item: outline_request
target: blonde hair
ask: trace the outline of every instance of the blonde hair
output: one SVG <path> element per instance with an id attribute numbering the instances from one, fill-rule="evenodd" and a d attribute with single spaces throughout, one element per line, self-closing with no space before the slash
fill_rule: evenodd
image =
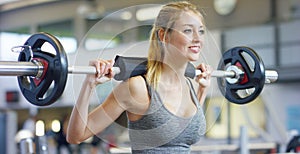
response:
<path id="1" fill-rule="evenodd" d="M 190 11 L 198 15 L 203 21 L 203 17 L 202 14 L 198 11 L 196 6 L 186 1 L 181 1 L 179 2 L 175 2 L 169 3 L 163 6 L 158 15 L 155 21 L 151 31 L 150 40 L 150 46 L 148 51 L 148 55 L 147 74 L 146 74 L 148 82 L 151 83 L 149 84 L 155 88 L 156 88 L 162 72 L 163 63 L 164 55 L 165 55 L 162 43 L 162 42 L 166 38 L 163 38 L 163 40 L 160 40 L 158 34 L 159 30 L 164 30 L 164 37 L 168 34 L 166 33 L 171 32 L 171 29 L 176 21 L 180 18 L 180 15 L 184 12 Z"/>

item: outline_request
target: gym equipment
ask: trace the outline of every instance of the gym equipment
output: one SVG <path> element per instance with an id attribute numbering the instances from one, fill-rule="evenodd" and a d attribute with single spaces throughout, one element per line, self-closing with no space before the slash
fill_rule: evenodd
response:
<path id="1" fill-rule="evenodd" d="M 234 48 L 229 50 L 223 54 L 223 62 L 219 63 L 218 69 L 236 72 L 239 72 L 240 76 L 239 78 L 217 78 L 219 88 L 222 93 L 229 101 L 233 101 L 238 104 L 244 104 L 253 100 L 259 95 L 263 88 L 265 83 L 266 76 L 266 72 L 270 73 L 270 71 L 265 71 L 264 65 L 262 60 L 256 52 L 250 48 L 246 47 L 240 47 Z M 267 77 L 267 80 L 271 78 Z M 266 81 L 269 82 L 271 81 Z"/>
<path id="2" fill-rule="evenodd" d="M 287 148 L 286 146 L 286 151 L 284 151 L 289 153 L 292 152 L 299 153 L 300 151 L 300 135 L 297 135 L 293 137 L 288 143 Z"/>
<path id="3" fill-rule="evenodd" d="M 0 75 L 4 76 L 17 76 L 20 89 L 27 100 L 31 103 L 38 106 L 44 106 L 52 104 L 62 95 L 66 82 L 68 73 L 77 74 L 96 74 L 96 69 L 91 66 L 72 66 L 68 67 L 67 57 L 63 47 L 56 37 L 47 33 L 38 33 L 33 35 L 27 40 L 23 46 L 19 46 L 12 49 L 20 48 L 21 51 L 17 62 L 8 61 L 0 62 Z M 251 48 L 245 47 L 235 47 L 225 52 L 219 64 L 218 70 L 213 71 L 211 75 L 214 77 L 222 78 L 218 81 L 221 92 L 224 96 L 233 103 L 240 104 L 248 103 L 257 97 L 263 89 L 264 83 L 271 83 L 276 81 L 278 77 L 277 71 L 271 70 L 265 70 L 261 58 Z M 133 76 L 145 74 L 146 70 L 147 58 L 133 57 L 128 57 L 116 56 L 113 70 L 115 74 L 114 79 L 119 80 L 125 80 Z M 192 78 L 202 73 L 201 71 L 195 69 L 193 65 L 189 63 L 185 72 L 185 76 Z M 56 52 L 57 53 L 51 53 L 42 51 L 42 45 L 46 42 L 53 46 Z M 237 94 L 241 91 L 245 91 L 243 95 Z"/>
<path id="4" fill-rule="evenodd" d="M 23 47 L 24 49 L 20 54 L 18 59 L 20 62 L 23 61 L 31 62 L 37 66 L 36 73 L 34 76 L 17 76 L 20 89 L 27 100 L 33 104 L 42 106 L 46 105 L 51 104 L 57 100 L 62 94 L 64 90 L 66 84 L 68 72 L 67 69 L 68 63 L 66 54 L 63 47 L 60 43 L 55 37 L 45 33 L 43 34 L 32 35 L 25 43 Z M 41 46 L 46 42 L 50 43 L 54 48 L 56 52 L 55 54 L 49 54 L 51 53 L 41 51 Z M 50 92 L 48 90 L 52 83 L 54 85 Z"/>

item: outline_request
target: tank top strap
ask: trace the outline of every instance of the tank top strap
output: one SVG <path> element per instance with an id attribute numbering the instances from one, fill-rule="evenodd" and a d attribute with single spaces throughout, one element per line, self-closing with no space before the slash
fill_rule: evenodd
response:
<path id="1" fill-rule="evenodd" d="M 189 78 L 185 78 L 187 79 L 188 86 L 189 84 L 191 94 L 194 101 L 197 107 L 200 107 L 200 105 L 199 101 L 197 97 L 197 95 L 195 91 L 194 87 L 190 79 Z"/>
<path id="2" fill-rule="evenodd" d="M 149 85 L 145 76 L 143 75 L 140 76 L 144 79 L 146 85 L 149 96 L 151 96 L 151 94 L 152 90 L 150 85 Z"/>

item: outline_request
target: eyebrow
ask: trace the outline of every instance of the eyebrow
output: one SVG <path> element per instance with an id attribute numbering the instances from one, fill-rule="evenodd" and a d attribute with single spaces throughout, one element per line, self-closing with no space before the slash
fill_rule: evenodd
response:
<path id="1" fill-rule="evenodd" d="M 182 26 L 186 26 L 193 27 L 193 25 L 191 24 L 185 24 Z M 200 28 L 204 28 L 204 26 L 202 25 L 200 26 L 198 27 Z"/>

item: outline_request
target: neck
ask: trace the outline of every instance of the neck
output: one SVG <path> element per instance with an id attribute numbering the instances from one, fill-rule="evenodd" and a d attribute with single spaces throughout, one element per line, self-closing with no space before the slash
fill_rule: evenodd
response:
<path id="1" fill-rule="evenodd" d="M 184 76 L 187 65 L 187 62 L 171 60 L 165 59 L 164 61 L 162 74 L 161 79 L 161 81 L 164 81 L 166 83 L 170 83 L 170 84 L 175 82 L 177 83 L 182 81 L 185 80 L 185 76 Z"/>

